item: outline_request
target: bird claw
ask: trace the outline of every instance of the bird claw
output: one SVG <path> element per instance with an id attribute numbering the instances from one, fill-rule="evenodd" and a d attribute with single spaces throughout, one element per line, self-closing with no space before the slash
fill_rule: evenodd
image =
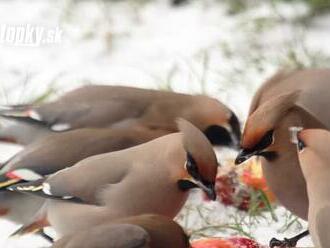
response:
<path id="1" fill-rule="evenodd" d="M 309 230 L 307 230 L 299 234 L 294 237 L 287 239 L 289 238 L 284 238 L 284 240 L 282 241 L 275 238 L 272 238 L 269 244 L 270 248 L 277 247 L 288 248 L 292 247 L 296 247 L 298 241 L 303 238 L 309 235 Z"/>
<path id="2" fill-rule="evenodd" d="M 275 238 L 272 238 L 270 241 L 269 246 L 270 248 L 279 247 L 285 248 L 296 247 L 297 241 L 296 239 L 292 238 L 293 239 L 284 238 L 284 240 L 279 240 Z"/>

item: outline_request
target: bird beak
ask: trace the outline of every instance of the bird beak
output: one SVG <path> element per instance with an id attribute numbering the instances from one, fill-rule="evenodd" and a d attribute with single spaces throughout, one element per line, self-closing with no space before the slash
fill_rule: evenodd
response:
<path id="1" fill-rule="evenodd" d="M 238 155 L 235 160 L 235 164 L 238 165 L 244 162 L 250 158 L 256 155 L 258 155 L 259 151 L 253 151 L 246 149 L 241 149 Z"/>
<path id="2" fill-rule="evenodd" d="M 216 197 L 215 184 L 213 183 L 202 182 L 193 178 L 194 177 L 189 177 L 182 180 L 179 180 L 180 186 L 181 188 L 186 190 L 188 189 L 195 188 L 199 188 L 204 191 L 210 200 L 216 200 Z"/>
<path id="3" fill-rule="evenodd" d="M 215 186 L 214 184 L 210 184 L 206 185 L 200 182 L 199 183 L 198 181 L 197 186 L 200 188 L 205 192 L 209 199 L 214 201 L 215 199 L 216 201 L 217 194 L 216 196 Z"/>
<path id="4" fill-rule="evenodd" d="M 204 191 L 210 200 L 216 200 L 216 196 L 215 185 L 214 183 L 203 182 L 198 180 L 196 180 L 193 178 L 191 178 L 190 181 L 192 182 L 198 187 Z"/>

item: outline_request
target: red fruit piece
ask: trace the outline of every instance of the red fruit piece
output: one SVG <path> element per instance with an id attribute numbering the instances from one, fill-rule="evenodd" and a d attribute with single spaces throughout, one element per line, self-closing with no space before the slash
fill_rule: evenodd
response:
<path id="1" fill-rule="evenodd" d="M 235 200 L 235 195 L 237 190 L 239 186 L 238 175 L 236 171 L 233 170 L 228 173 L 224 175 L 217 177 L 216 182 L 216 190 L 220 201 L 225 205 L 233 205 Z"/>
<path id="2" fill-rule="evenodd" d="M 259 248 L 261 247 L 258 243 L 253 240 L 247 238 L 241 237 L 233 237 L 228 239 L 228 240 L 233 246 L 233 248 Z"/>
<path id="3" fill-rule="evenodd" d="M 228 241 L 223 239 L 217 238 L 213 238 L 209 239 L 203 239 L 195 241 L 193 241 L 191 245 L 192 247 L 193 248 L 234 248 L 234 246 Z"/>
<path id="4" fill-rule="evenodd" d="M 246 211 L 249 209 L 250 200 L 250 196 L 249 189 L 239 181 L 239 177 L 236 171 L 233 170 L 228 173 L 224 175 L 219 176 L 216 180 L 216 190 L 218 198 L 219 201 L 226 206 L 233 206 L 241 210 Z"/>

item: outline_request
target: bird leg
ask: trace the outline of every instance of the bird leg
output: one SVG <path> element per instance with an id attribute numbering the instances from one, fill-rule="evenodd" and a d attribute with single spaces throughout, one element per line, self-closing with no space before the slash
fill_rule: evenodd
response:
<path id="1" fill-rule="evenodd" d="M 277 247 L 296 247 L 297 242 L 304 237 L 309 235 L 309 230 L 307 230 L 291 238 L 285 238 L 282 241 L 275 238 L 273 238 L 271 239 L 269 244 L 270 248 Z"/>

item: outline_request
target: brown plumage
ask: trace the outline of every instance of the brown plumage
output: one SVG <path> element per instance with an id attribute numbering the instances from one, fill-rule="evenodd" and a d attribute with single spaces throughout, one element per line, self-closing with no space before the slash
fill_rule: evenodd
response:
<path id="1" fill-rule="evenodd" d="M 60 235 L 73 233 L 83 228 L 99 222 L 105 213 L 110 220 L 118 218 L 146 213 L 153 213 L 167 216 L 173 218 L 181 209 L 187 198 L 189 189 L 199 187 L 206 193 L 211 200 L 216 198 L 214 187 L 218 164 L 213 149 L 209 142 L 198 129 L 186 121 L 182 119 L 179 122 L 179 128 L 181 132 L 167 135 L 135 147 L 119 151 L 93 156 L 83 160 L 71 167 L 60 171 L 53 175 L 38 181 L 21 185 L 11 186 L 9 189 L 53 199 L 47 203 L 45 208 L 48 220 Z M 82 217 L 82 213 L 88 213 Z"/>
<path id="2" fill-rule="evenodd" d="M 103 223 L 98 225 L 62 238 L 53 245 L 53 248 L 135 248 L 188 248 L 190 247 L 188 238 L 181 227 L 171 219 L 163 216 L 146 214 L 117 220 L 107 223 Z"/>
<path id="3" fill-rule="evenodd" d="M 322 129 L 306 129 L 298 133 L 298 155 L 303 174 L 306 180 L 309 203 L 308 220 L 309 224 L 309 228 L 315 247 L 324 248 L 329 247 L 330 241 L 329 233 L 330 227 L 330 190 L 329 186 L 330 174 L 330 132 Z"/>
<path id="4" fill-rule="evenodd" d="M 26 169 L 30 172 L 34 172 L 42 176 L 54 173 L 60 170 L 71 166 L 85 158 L 95 155 L 127 148 L 146 142 L 166 134 L 164 130 L 150 130 L 142 126 L 135 126 L 130 128 L 86 128 L 69 131 L 43 138 L 31 144 L 17 154 L 5 164 L 1 170 L 0 179 L 0 188 L 5 188 L 21 181 L 30 181 L 29 172 L 24 178 L 24 174 L 21 169 Z M 1 216 L 15 222 L 24 223 L 31 218 L 40 207 L 44 201 L 40 198 L 30 197 L 12 192 L 2 191 L 0 194 L 0 209 L 7 209 L 7 212 Z M 20 179 L 18 175 L 22 175 Z"/>
<path id="5" fill-rule="evenodd" d="M 144 89 L 129 87 L 97 85 L 91 85 L 79 88 L 69 92 L 58 99 L 52 102 L 35 106 L 28 105 L 10 106 L 4 107 L 0 114 L 4 117 L 12 119 L 19 120 L 17 128 L 8 126 L 8 129 L 4 129 L 0 132 L 0 136 L 5 140 L 15 140 L 24 144 L 32 142 L 37 138 L 44 136 L 51 132 L 55 132 L 87 127 L 127 126 L 131 124 L 138 123 L 152 129 L 164 129 L 173 132 L 178 131 L 174 120 L 179 117 L 185 118 L 192 123 L 206 134 L 212 143 L 220 145 L 231 146 L 236 146 L 240 136 L 240 129 L 238 120 L 234 113 L 227 107 L 216 99 L 202 95 L 190 95 L 171 92 Z M 23 129 L 28 129 L 28 132 L 22 132 Z"/>
<path id="6" fill-rule="evenodd" d="M 301 126 L 307 128 L 330 128 L 330 115 L 325 114 L 325 109 L 330 108 L 330 70 L 326 69 L 307 69 L 287 72 L 280 72 L 262 85 L 255 95 L 251 104 L 249 116 L 245 126 L 241 143 L 242 150 L 236 160 L 236 163 L 241 163 L 250 157 L 255 155 L 265 157 L 262 161 L 263 172 L 270 187 L 282 204 L 291 211 L 300 217 L 306 219 L 307 217 L 308 202 L 305 181 L 300 168 L 294 145 L 290 143 L 290 139 L 288 129 L 292 126 Z"/>

